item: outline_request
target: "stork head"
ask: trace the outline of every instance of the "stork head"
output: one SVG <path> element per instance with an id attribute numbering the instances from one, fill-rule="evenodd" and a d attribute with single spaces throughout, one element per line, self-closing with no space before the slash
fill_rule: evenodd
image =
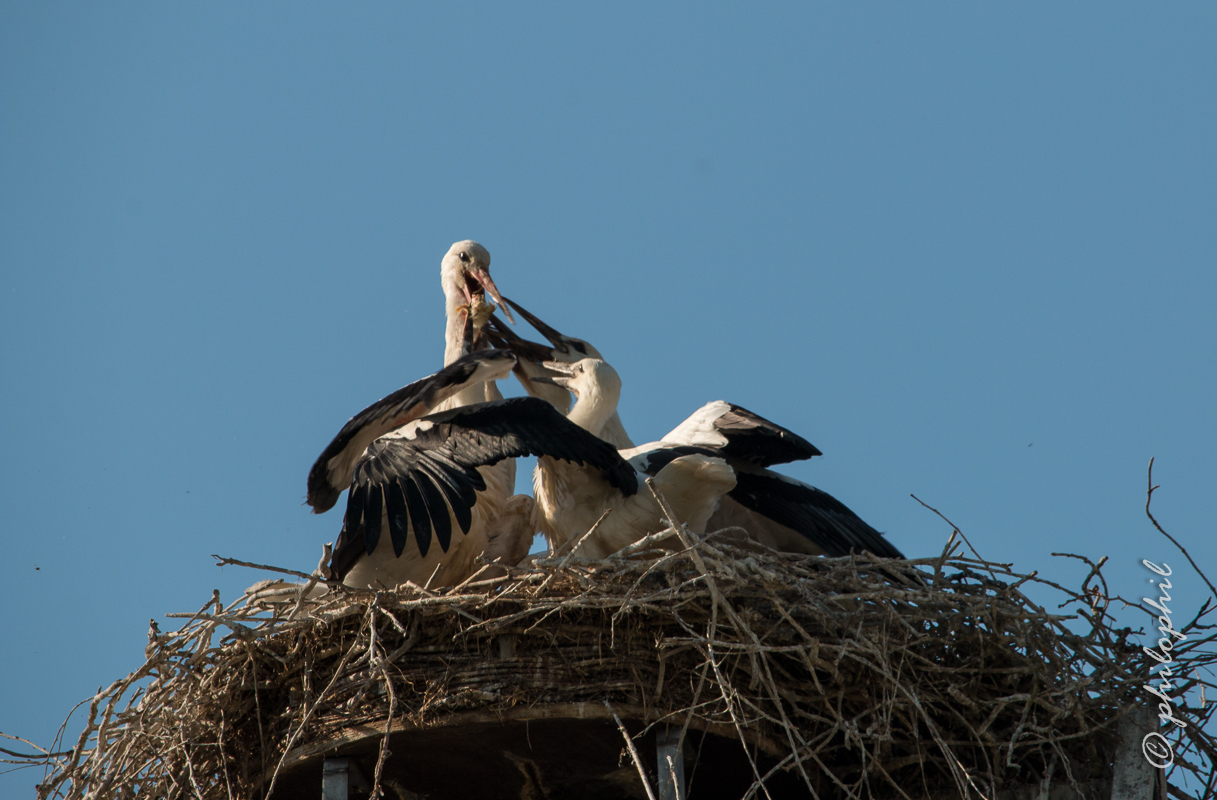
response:
<path id="1" fill-rule="evenodd" d="M 487 308 L 486 293 L 502 306 L 502 297 L 489 273 L 490 255 L 483 246 L 473 240 L 463 240 L 453 244 L 443 258 L 441 264 L 441 283 L 451 309 L 462 307 Z M 509 310 L 504 306 L 504 312 L 514 322 Z"/>
<path id="2" fill-rule="evenodd" d="M 551 361 L 543 362 L 543 366 L 556 375 L 532 379 L 555 384 L 567 389 L 575 396 L 577 402 L 567 417 L 597 436 L 607 419 L 616 411 L 622 386 L 620 378 L 615 369 L 604 360 L 597 358 L 585 358 L 575 362 Z"/>

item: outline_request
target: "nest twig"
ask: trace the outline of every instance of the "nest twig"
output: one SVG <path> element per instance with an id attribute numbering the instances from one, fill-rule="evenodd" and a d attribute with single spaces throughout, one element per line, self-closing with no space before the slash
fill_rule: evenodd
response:
<path id="1" fill-rule="evenodd" d="M 770 772 L 793 771 L 816 797 L 994 796 L 999 789 L 1054 780 L 1068 782 L 1079 792 L 1109 780 L 1117 721 L 1140 703 L 1149 666 L 1127 630 L 1114 628 L 1099 562 L 1076 592 L 957 552 L 956 536 L 937 557 L 902 561 L 859 556 L 831 559 L 796 556 L 741 546 L 725 534 L 696 538 L 676 526 L 683 548 L 675 552 L 640 548 L 596 563 L 562 558 L 511 569 L 504 577 L 437 591 L 412 587 L 376 592 L 336 588 L 316 601 L 260 605 L 243 599 L 224 607 L 217 594 L 170 634 L 152 626 L 145 665 L 89 700 L 86 727 L 72 748 L 38 757 L 54 767 L 38 798 L 262 798 L 271 792 L 289 752 L 358 725 L 384 725 L 384 737 L 405 726 L 426 727 L 456 712 L 572 702 L 647 708 L 650 721 L 734 731 L 750 754 L 759 746 L 777 761 L 769 770 L 753 759 L 753 795 L 763 796 Z M 1196 723 L 1179 732 L 1175 767 L 1207 785 L 1217 748 L 1204 726 L 1213 712 L 1189 709 Z M 1174 654 L 1190 667 L 1189 687 L 1203 682 L 1199 672 L 1216 660 L 1207 605 L 1182 631 L 1191 637 Z M 1073 614 L 1050 613 L 1022 593 L 1028 582 L 1051 588 Z M 511 658 L 499 654 L 499 637 L 512 637 Z M 383 747 L 372 782 L 379 784 L 386 753 Z"/>

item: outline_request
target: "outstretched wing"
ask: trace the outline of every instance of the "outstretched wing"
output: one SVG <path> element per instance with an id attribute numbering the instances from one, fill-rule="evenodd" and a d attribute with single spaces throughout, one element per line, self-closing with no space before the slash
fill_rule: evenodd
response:
<path id="1" fill-rule="evenodd" d="M 348 421 L 315 462 L 308 475 L 307 502 L 317 514 L 332 508 L 342 491 L 350 484 L 353 466 L 369 445 L 379 437 L 429 413 L 436 405 L 471 385 L 504 377 L 517 362 L 514 354 L 505 350 L 486 350 L 464 356 L 438 372 L 406 386 L 364 409 Z"/>
<path id="2" fill-rule="evenodd" d="M 885 558 L 904 558 L 903 554 L 874 529 L 838 500 L 822 490 L 774 472 L 742 472 L 737 470 L 737 485 L 728 495 L 747 508 L 793 530 L 806 537 L 832 558 L 863 551 Z"/>
<path id="3" fill-rule="evenodd" d="M 465 406 L 416 420 L 372 442 L 354 467 L 343 528 L 330 565 L 341 578 L 363 553 L 372 554 L 381 538 L 383 517 L 387 516 L 390 537 L 397 557 L 405 550 L 412 530 L 419 555 L 427 555 L 433 537 L 446 553 L 451 541 L 453 516 L 464 534 L 469 532 L 478 492 L 487 488 L 477 468 L 492 465 L 503 459 L 533 455 L 569 461 L 601 471 L 610 484 L 628 496 L 638 491 L 635 471 L 612 446 L 574 424 L 546 402 L 536 398 L 524 397 Z"/>
<path id="4" fill-rule="evenodd" d="M 719 400 L 706 404 L 663 438 L 664 442 L 716 448 L 724 455 L 761 467 L 801 460 L 821 455 L 820 451 L 808 441 L 788 430 L 739 406 Z"/>

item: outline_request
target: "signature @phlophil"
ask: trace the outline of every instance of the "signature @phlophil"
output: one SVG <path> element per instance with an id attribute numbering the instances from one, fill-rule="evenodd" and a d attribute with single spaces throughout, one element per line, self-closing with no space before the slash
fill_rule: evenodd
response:
<path id="1" fill-rule="evenodd" d="M 1172 601 L 1168 591 L 1173 586 L 1168 578 L 1172 571 L 1165 562 L 1161 567 L 1147 560 L 1142 560 L 1143 565 L 1163 578 L 1159 583 L 1160 597 L 1156 600 L 1143 597 L 1144 602 L 1161 612 L 1158 630 L 1162 635 L 1156 648 L 1143 647 L 1144 652 L 1158 662 L 1162 669 L 1157 673 L 1162 682 L 1156 687 L 1147 682 L 1142 688 L 1164 701 L 1158 703 L 1160 725 L 1170 722 L 1181 728 L 1186 727 L 1187 722 L 1175 716 L 1174 700 L 1168 695 L 1175 687 L 1170 681 L 1179 667 L 1172 669 L 1171 665 L 1176 663 L 1171 654 L 1176 643 L 1189 637 L 1173 628 L 1171 612 L 1165 603 Z M 1173 763 L 1175 755 L 1169 740 L 1160 732 L 1152 732 L 1142 738 L 1142 752 L 1147 761 L 1156 768 L 1165 768 Z"/>

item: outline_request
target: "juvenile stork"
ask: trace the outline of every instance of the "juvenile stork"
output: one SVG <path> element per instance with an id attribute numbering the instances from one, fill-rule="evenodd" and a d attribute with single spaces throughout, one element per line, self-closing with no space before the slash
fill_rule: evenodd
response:
<path id="1" fill-rule="evenodd" d="M 739 406 L 719 400 L 706 404 L 659 441 L 621 454 L 646 473 L 662 467 L 666 460 L 688 452 L 714 453 L 725 459 L 735 472 L 736 486 L 707 523 L 708 530 L 741 527 L 752 539 L 780 551 L 837 557 L 864 551 L 884 558 L 904 558 L 903 554 L 879 533 L 833 496 L 817 488 L 767 468 L 821 455 L 820 451 L 805 439 Z"/>
<path id="2" fill-rule="evenodd" d="M 653 494 L 647 490 L 630 497 L 611 491 L 592 473 L 558 461 L 546 454 L 540 454 L 534 476 L 534 493 L 540 527 L 554 552 L 579 539 L 594 526 L 607 509 L 610 515 L 576 547 L 576 555 L 587 558 L 604 558 L 646 535 L 667 528 L 667 519 Z M 736 486 L 732 470 L 722 458 L 710 452 L 680 453 L 645 474 L 651 476 L 658 491 L 668 500 L 679 520 L 698 533 L 704 533 L 709 519 L 718 507 L 721 498 Z M 554 378 L 539 377 L 542 382 L 550 381 L 570 391 L 577 399 L 566 419 L 587 431 L 602 436 L 610 419 L 615 418 L 621 387 L 619 375 L 601 358 L 586 358 L 573 362 L 545 362 L 543 366 L 560 375 Z M 618 457 L 624 459 L 628 451 L 618 451 Z M 638 470 L 638 464 L 630 461 L 632 469 Z"/>
<path id="3" fill-rule="evenodd" d="M 745 530 L 750 538 L 780 551 L 835 557 L 865 551 L 882 557 L 903 558 L 899 550 L 836 498 L 814 487 L 769 469 L 773 465 L 812 458 L 822 453 L 804 438 L 739 406 L 716 400 L 702 407 L 663 439 L 634 448 L 615 411 L 599 436 L 616 445 L 638 470 L 651 476 L 676 457 L 698 453 L 724 459 L 734 472 L 736 486 L 720 502 L 705 526 L 710 531 L 734 526 Z M 487 330 L 488 339 L 517 353 L 520 362 L 515 371 L 529 393 L 548 400 L 563 410 L 570 398 L 545 387 L 548 362 L 572 362 L 589 355 L 600 356 L 591 344 L 560 333 L 508 298 L 501 303 L 511 308 L 547 338 L 552 348 L 520 338 L 492 315 Z"/>

